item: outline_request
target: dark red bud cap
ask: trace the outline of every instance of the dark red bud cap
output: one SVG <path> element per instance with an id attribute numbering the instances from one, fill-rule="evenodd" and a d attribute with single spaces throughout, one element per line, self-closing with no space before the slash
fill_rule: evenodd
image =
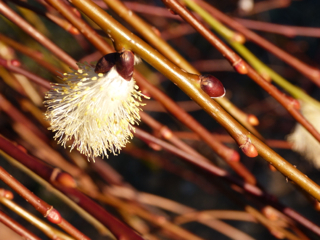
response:
<path id="1" fill-rule="evenodd" d="M 211 75 L 201 75 L 200 78 L 200 85 L 202 90 L 208 94 L 211 98 L 215 98 L 222 97 L 225 95 L 225 89 L 221 82 L 216 78 Z"/>
<path id="2" fill-rule="evenodd" d="M 115 65 L 118 53 L 112 53 L 108 54 L 99 59 L 99 60 L 96 65 L 95 70 L 96 73 L 105 73 L 109 72 L 114 65 Z"/>
<path id="3" fill-rule="evenodd" d="M 120 76 L 126 80 L 129 81 L 132 79 L 134 68 L 134 55 L 132 51 L 128 50 L 126 50 L 118 55 L 116 61 L 116 69 Z"/>

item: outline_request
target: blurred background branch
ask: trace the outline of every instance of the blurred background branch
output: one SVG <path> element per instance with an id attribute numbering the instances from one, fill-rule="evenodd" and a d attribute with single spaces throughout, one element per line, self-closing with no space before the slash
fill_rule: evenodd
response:
<path id="1" fill-rule="evenodd" d="M 320 193 L 318 168 L 320 149 L 319 64 L 319 38 L 320 21 L 314 17 L 320 6 L 318 1 L 262 0 L 212 1 L 192 0 L 145 1 L 93 0 L 73 1 L 33 0 L 10 0 L 0 2 L 0 239 L 212 239 L 318 239 L 320 235 L 318 223 Z M 95 62 L 106 54 L 125 50 L 131 50 L 144 60 L 135 67 L 134 78 L 142 93 L 150 98 L 140 112 L 141 124 L 135 130 L 135 138 L 125 147 L 120 155 L 88 162 L 87 157 L 74 150 L 70 152 L 56 143 L 47 129 L 51 124 L 44 119 L 45 108 L 42 103 L 44 95 L 53 85 L 63 83 L 66 73 L 78 68 L 77 62 Z M 226 96 L 212 100 L 198 80 L 207 73 L 219 78 L 226 90 Z"/>

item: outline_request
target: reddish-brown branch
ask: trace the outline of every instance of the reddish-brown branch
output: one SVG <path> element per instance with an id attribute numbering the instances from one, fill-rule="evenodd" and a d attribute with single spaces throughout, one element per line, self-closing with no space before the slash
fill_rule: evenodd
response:
<path id="1" fill-rule="evenodd" d="M 44 163 L 31 156 L 27 154 L 15 145 L 1 136 L 0 137 L 0 149 L 26 166 L 42 177 L 50 181 L 47 177 L 51 177 L 49 166 L 45 165 L 43 166 Z M 261 197 L 264 199 L 265 194 L 255 186 L 254 186 L 232 177 L 224 170 L 215 167 L 209 163 L 204 163 L 210 165 L 210 168 L 213 174 L 219 176 L 228 180 L 232 183 L 242 187 L 251 194 L 255 196 Z M 298 222 L 320 235 L 320 228 L 291 209 L 283 206 L 275 202 L 271 202 L 276 205 L 286 214 L 290 217 L 294 219 Z M 156 144 L 158 144 L 165 148 L 162 144 L 162 141 L 155 138 L 151 136 L 149 138 L 147 135 L 148 141 L 154 139 L 156 140 Z M 173 152 L 181 151 L 183 157 L 192 158 L 190 154 L 185 154 L 180 150 L 173 148 Z M 95 217 L 94 213 L 99 213 L 99 209 L 97 209 L 93 212 L 88 211 Z M 276 199 L 273 197 L 267 197 L 268 202 L 270 200 L 274 201 Z M 95 205 L 90 207 L 95 208 Z M 195 158 L 195 164 L 197 161 Z M 102 214 L 108 215 L 104 213 L 100 213 Z"/>
<path id="2" fill-rule="evenodd" d="M 193 29 L 189 24 L 180 24 L 180 25 L 172 27 L 169 28 L 161 32 L 161 38 L 167 41 L 171 39 L 172 39 L 176 38 L 181 37 L 188 34 L 195 33 L 194 27 Z M 199 71 L 202 71 L 198 69 L 196 69 Z"/>
<path id="3" fill-rule="evenodd" d="M 59 183 L 56 183 L 56 181 L 51 181 L 53 169 L 49 166 L 22 151 L 16 146 L 12 143 L 4 138 L 0 134 L 0 148 L 6 153 L 12 157 L 16 159 L 21 163 L 26 166 L 52 184 L 67 195 L 72 199 L 77 199 L 77 204 L 82 207 L 113 232 L 118 239 L 143 240 L 143 239 L 122 223 L 111 215 L 104 209 L 96 203 L 81 193 L 77 190 L 69 187 L 65 187 Z"/>
<path id="4" fill-rule="evenodd" d="M 123 2 L 127 7 L 135 12 L 146 14 L 150 14 L 150 15 L 159 17 L 164 18 L 162 17 L 170 18 L 182 21 L 181 17 L 173 14 L 167 9 L 166 9 L 162 7 L 158 7 L 150 5 L 143 4 L 135 2 L 131 2 L 125 1 L 127 2 Z M 94 1 L 97 5 L 103 9 L 108 9 L 108 8 L 104 2 L 102 1 L 104 0 L 94 0 Z"/>
<path id="5" fill-rule="evenodd" d="M 267 139 L 265 141 L 268 145 L 269 146 L 275 148 L 290 149 L 292 148 L 292 144 L 288 142 L 283 140 Z M 195 133 L 191 132 L 172 132 L 178 137 L 187 140 L 201 140 Z M 229 135 L 215 134 L 214 132 L 212 135 L 218 140 L 225 143 L 235 143 L 234 139 Z"/>
<path id="6" fill-rule="evenodd" d="M 142 119 L 142 121 L 151 127 L 155 133 L 155 135 L 167 140 L 177 147 L 186 152 L 193 155 L 202 160 L 210 162 L 209 161 L 209 160 L 205 158 L 191 147 L 176 137 L 168 127 L 162 124 L 153 118 L 149 115 L 143 112 L 139 112 Z"/>
<path id="7" fill-rule="evenodd" d="M 59 69 L 51 64 L 44 60 L 43 54 L 39 52 L 29 48 L 28 47 L 17 42 L 1 34 L 0 35 L 0 41 L 1 41 L 18 51 L 28 56 L 34 60 L 39 64 L 49 71 L 53 74 L 55 75 L 59 74 Z"/>
<path id="8" fill-rule="evenodd" d="M 165 94 L 144 79 L 139 73 L 135 72 L 134 76 L 138 84 L 143 85 L 152 96 L 157 100 L 162 103 L 165 108 L 170 112 L 175 115 L 178 120 L 187 126 L 201 137 L 216 153 L 220 156 L 241 176 L 249 183 L 255 184 L 256 181 L 254 176 L 239 162 L 237 161 L 239 158 L 239 154 L 234 150 L 227 147 L 219 142 L 200 124 L 190 115 L 180 107 L 172 100 Z"/>
<path id="9" fill-rule="evenodd" d="M 136 128 L 135 135 L 136 136 L 142 140 L 147 142 L 152 142 L 161 146 L 161 147 L 167 151 L 172 153 L 180 157 L 193 165 L 194 165 L 198 167 L 203 170 L 207 171 L 215 176 L 221 177 L 231 181 L 241 187 L 248 191 L 252 194 L 256 196 L 261 196 L 265 194 L 258 188 L 258 187 L 248 183 L 245 183 L 241 180 L 232 177 L 229 173 L 224 170 L 217 167 L 211 163 L 204 161 L 199 161 L 192 155 L 186 153 L 179 149 L 178 149 L 170 144 L 158 139 L 151 135 L 145 132 L 140 129 Z"/>
<path id="10" fill-rule="evenodd" d="M 239 179 L 235 178 L 228 173 L 224 170 L 217 167 L 212 164 L 203 161 L 199 161 L 193 156 L 184 152 L 165 142 L 152 136 L 149 134 L 137 128 L 135 135 L 142 140 L 148 142 L 153 142 L 157 144 L 166 150 L 185 160 L 195 166 L 215 176 L 219 177 L 240 187 L 250 194 L 271 205 L 278 209 L 283 213 L 319 235 L 320 235 L 320 227 L 315 224 L 307 219 L 300 215 L 292 209 L 284 206 L 277 201 L 276 198 L 264 192 L 256 186 L 246 183 Z"/>
<path id="11" fill-rule="evenodd" d="M 77 69 L 76 61 L 73 59 L 51 41 L 33 27 L 28 23 L 21 17 L 11 9 L 2 1 L 0 1 L 0 13 L 2 14 L 11 21 L 23 30 L 32 37 L 38 42 L 48 49 L 56 56 L 61 60 L 71 67 L 75 69 Z"/>
<path id="12" fill-rule="evenodd" d="M 268 82 L 249 65 L 242 60 L 238 55 L 207 28 L 198 20 L 183 6 L 175 0 L 163 0 L 166 6 L 174 11 L 182 17 L 186 21 L 192 26 L 210 43 L 229 61 L 232 66 L 235 66 L 240 63 L 244 66 L 246 74 L 272 96 L 303 126 L 320 142 L 320 133 L 315 129 L 313 125 L 308 122 L 294 105 L 295 105 L 294 100 L 288 97 L 269 82 Z"/>
<path id="13" fill-rule="evenodd" d="M 255 33 L 246 28 L 238 22 L 221 12 L 212 6 L 200 0 L 196 0 L 197 3 L 204 8 L 210 13 L 215 16 L 218 20 L 230 26 L 236 30 L 241 33 L 248 39 L 254 42 L 264 48 L 295 68 L 319 86 L 320 86 L 320 70 L 309 66 L 303 62 L 287 53 L 281 49 Z"/>
<path id="14" fill-rule="evenodd" d="M 79 34 L 79 31 L 75 28 L 68 22 L 66 20 L 59 17 L 53 14 L 48 11 L 44 11 L 44 12 L 40 9 L 34 6 L 32 6 L 25 2 L 17 0 L 9 0 L 22 7 L 32 11 L 37 14 L 40 15 L 44 16 L 51 20 L 53 22 L 60 26 L 62 28 L 71 33 L 76 35 Z"/>
<path id="15" fill-rule="evenodd" d="M 44 134 L 27 118 L 16 108 L 1 94 L 0 95 L 0 109 L 2 110 L 12 118 L 13 120 L 22 124 L 29 128 L 30 130 L 31 131 L 41 139 L 44 141 L 46 141 L 48 140 L 45 134 Z"/>
<path id="16" fill-rule="evenodd" d="M 1 211 L 0 212 L 0 222 L 2 223 L 15 232 L 21 236 L 25 239 L 32 240 L 39 240 L 42 239 L 38 237 L 24 227 L 20 224 L 11 218 Z"/>
<path id="17" fill-rule="evenodd" d="M 163 2 L 168 8 L 172 10 L 178 14 L 187 22 L 198 32 L 210 43 L 229 61 L 233 67 L 235 63 L 239 63 L 242 60 L 240 56 L 239 56 L 233 51 L 225 44 L 219 39 L 206 27 L 193 15 L 184 7 L 181 4 L 174 0 L 171 0 L 167 1 L 163 0 Z"/>
<path id="18" fill-rule="evenodd" d="M 167 112 L 167 111 L 158 101 L 150 100 L 145 100 L 146 105 L 141 108 L 145 111 L 154 112 Z M 188 101 L 180 101 L 176 102 L 176 104 L 187 112 L 190 112 L 202 110 L 201 107 L 194 102 L 190 100 Z M 145 91 L 147 91 L 146 89 Z"/>
<path id="19" fill-rule="evenodd" d="M 35 195 L 22 184 L 11 175 L 7 172 L 0 166 L 0 179 L 15 191 L 22 197 L 27 200 L 30 204 L 46 218 L 51 222 L 59 225 L 63 229 L 71 235 L 77 239 L 89 240 L 89 238 L 75 228 L 63 218 L 61 216 L 59 212 L 47 203 Z"/>
<path id="20" fill-rule="evenodd" d="M 284 25 L 270 23 L 246 19 L 238 18 L 233 18 L 233 19 L 247 28 L 256 30 L 261 31 L 275 33 L 287 36 L 288 37 L 302 36 L 315 37 L 320 38 L 320 28 L 308 27 L 303 27 Z"/>
<path id="21" fill-rule="evenodd" d="M 18 73 L 25 76 L 26 77 L 30 80 L 43 87 L 47 89 L 50 89 L 51 87 L 50 82 L 28 71 L 20 67 L 18 67 L 12 64 L 12 61 L 6 60 L 2 58 L 0 58 L 0 65 L 13 72 Z"/>
<path id="22" fill-rule="evenodd" d="M 253 9 L 249 14 L 258 14 L 256 13 L 267 11 L 278 8 L 284 8 L 289 6 L 291 2 L 291 0 L 267 0 L 259 2 L 258 2 L 254 4 L 254 8 Z"/>

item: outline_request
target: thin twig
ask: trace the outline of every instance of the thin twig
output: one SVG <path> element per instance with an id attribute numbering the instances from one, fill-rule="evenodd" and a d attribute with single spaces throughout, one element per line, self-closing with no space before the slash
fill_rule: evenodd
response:
<path id="1" fill-rule="evenodd" d="M 5 214 L 4 212 L 0 211 L 0 222 L 8 227 L 16 233 L 23 237 L 24 238 L 30 240 L 40 240 L 40 238 L 35 235 L 20 224 Z M 0 202 L 2 198 L 3 197 L 0 197 Z"/>
<path id="2" fill-rule="evenodd" d="M 303 225 L 307 227 L 311 230 L 320 235 L 320 227 L 316 225 L 300 215 L 298 217 L 298 213 L 291 209 L 282 205 L 276 201 L 274 197 L 266 193 L 261 190 L 256 186 L 246 183 L 238 179 L 233 177 L 228 173 L 224 170 L 217 167 L 212 164 L 201 161 L 199 161 L 191 155 L 189 155 L 169 144 L 159 139 L 158 139 L 139 129 L 136 129 L 136 136 L 145 141 L 149 142 L 151 141 L 159 145 L 164 149 L 178 156 L 192 164 L 210 173 L 215 176 L 222 178 L 240 187 L 250 194 L 261 199 L 266 202 L 267 202 L 278 209 L 282 212 L 298 222 Z"/>
<path id="3" fill-rule="evenodd" d="M 66 187 L 61 184 L 51 180 L 52 178 L 53 168 L 49 166 L 42 163 L 37 159 L 29 155 L 22 151 L 13 144 L 4 138 L 0 134 L 0 148 L 9 155 L 17 160 L 51 183 L 59 190 L 61 191 L 74 201 L 77 200 L 76 203 L 88 212 L 103 224 L 108 227 L 113 234 L 120 239 L 124 239 L 137 240 L 143 240 L 143 239 L 122 223 L 111 215 L 104 209 L 96 203 L 77 190 L 69 187 Z"/>
<path id="4" fill-rule="evenodd" d="M 28 48 L 28 47 L 17 42 L 12 39 L 8 38 L 8 37 L 1 34 L 0 35 L 0 41 L 1 41 L 18 51 L 28 56 L 34 60 L 39 64 L 49 71 L 53 74 L 55 75 L 59 74 L 59 69 L 46 61 L 45 60 L 43 56 L 40 51 L 35 51 L 32 49 Z"/>
<path id="5" fill-rule="evenodd" d="M 178 207 L 180 210 L 183 209 L 188 212 L 192 212 L 197 213 L 196 210 L 183 205 L 164 198 L 160 198 L 156 196 L 148 194 L 140 193 L 129 194 L 130 196 L 126 195 L 125 197 L 123 194 L 123 188 L 122 187 L 121 193 L 117 194 L 118 197 L 124 197 L 131 200 L 137 200 L 140 202 L 148 202 L 146 203 L 153 206 L 158 204 L 156 203 L 164 201 L 165 203 L 159 205 L 163 206 L 165 210 L 169 210 L 165 208 L 172 203 L 175 207 L 179 206 Z M 204 221 L 198 221 L 205 225 L 207 225 L 213 229 L 233 239 L 238 238 L 236 239 L 241 239 L 252 240 L 253 238 L 241 231 L 223 222 L 218 219 L 214 219 L 214 217 L 210 217 L 212 218 L 208 218 Z M 117 204 L 118 206 L 121 205 L 112 201 L 113 199 L 109 197 L 108 198 L 104 198 L 113 204 Z M 176 208 L 175 208 L 171 208 L 172 212 L 177 213 L 179 213 Z M 143 197 L 146 201 L 141 200 Z M 107 194 L 111 191 L 107 190 Z M 185 239 L 191 239 L 186 237 L 185 235 Z M 151 199 L 146 200 L 148 199 L 147 198 L 151 197 Z M 162 224 L 165 226 L 168 224 Z M 170 201 L 170 204 L 164 204 L 169 203 Z"/>
<path id="6" fill-rule="evenodd" d="M 243 25 L 244 27 L 260 31 L 275 33 L 287 36 L 292 38 L 296 36 L 303 36 L 320 38 L 320 28 L 310 27 L 303 27 L 284 25 L 265 22 L 246 19 L 238 18 L 234 18 L 235 21 Z M 258 42 L 256 41 L 259 39 L 254 39 L 255 41 L 253 42 L 256 42 L 262 45 L 264 43 Z M 253 40 L 253 36 L 249 39 Z M 242 34 L 246 35 L 243 31 Z"/>
<path id="7" fill-rule="evenodd" d="M 39 229 L 46 235 L 51 239 L 57 240 L 56 239 L 70 240 L 75 239 L 54 228 L 47 223 L 41 220 L 21 207 L 19 205 L 8 199 L 0 197 L 0 203 L 7 207 L 31 223 Z"/>
<path id="8" fill-rule="evenodd" d="M 25 199 L 39 212 L 46 218 L 51 222 L 59 225 L 63 229 L 71 235 L 77 239 L 89 240 L 89 238 L 75 228 L 63 218 L 61 216 L 59 212 L 47 203 L 35 195 L 22 184 L 0 166 L 0 179 L 19 194 L 19 195 Z"/>
<path id="9" fill-rule="evenodd" d="M 44 11 L 44 12 L 40 9 L 36 7 L 32 6 L 26 2 L 21 1 L 17 0 L 9 0 L 17 5 L 32 11 L 37 14 L 40 15 L 44 16 L 51 20 L 53 22 L 60 26 L 62 28 L 71 33 L 75 35 L 79 35 L 79 31 L 68 22 L 66 20 L 59 17 L 53 14 L 48 11 Z"/>
<path id="10" fill-rule="evenodd" d="M 18 73 L 25 76 L 26 77 L 30 80 L 47 89 L 50 89 L 51 87 L 50 82 L 20 67 L 14 66 L 15 65 L 11 64 L 11 61 L 6 60 L 2 58 L 0 58 L 0 65 L 13 72 Z"/>
<path id="11" fill-rule="evenodd" d="M 195 0 L 198 4 L 204 8 L 219 20 L 224 23 L 230 26 L 241 33 L 247 38 L 257 44 L 264 48 L 295 68 L 315 83 L 320 87 L 320 70 L 315 68 L 308 65 L 296 58 L 295 58 L 281 49 L 255 33 L 246 28 L 238 22 L 229 17 L 210 5 L 200 0 Z"/>
<path id="12" fill-rule="evenodd" d="M 48 49 L 56 56 L 61 60 L 66 63 L 70 66 L 75 69 L 77 69 L 76 61 L 70 57 L 62 50 L 58 47 L 51 41 L 33 27 L 28 23 L 21 17 L 11 9 L 2 1 L 0 1 L 0 13 L 4 15 L 7 18 L 14 23 L 31 36 L 37 41 Z"/>

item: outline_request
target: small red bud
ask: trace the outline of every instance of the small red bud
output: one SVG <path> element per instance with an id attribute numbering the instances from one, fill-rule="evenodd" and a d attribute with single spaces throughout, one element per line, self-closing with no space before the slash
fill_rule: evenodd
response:
<path id="1" fill-rule="evenodd" d="M 144 88 L 139 88 L 141 89 L 141 93 L 147 97 L 151 98 L 151 96 L 148 90 Z"/>
<path id="2" fill-rule="evenodd" d="M 72 8 L 72 10 L 79 19 L 81 16 L 80 12 L 75 8 Z"/>
<path id="3" fill-rule="evenodd" d="M 235 32 L 232 38 L 232 40 L 238 43 L 243 44 L 246 42 L 246 38 L 241 33 Z"/>
<path id="4" fill-rule="evenodd" d="M 152 28 L 151 28 L 154 33 L 158 36 L 160 37 L 161 35 L 161 33 L 156 27 L 152 26 Z"/>
<path id="5" fill-rule="evenodd" d="M 80 33 L 78 29 L 72 26 L 71 25 L 67 31 L 73 35 L 79 35 Z"/>
<path id="6" fill-rule="evenodd" d="M 62 185 L 68 187 L 72 188 L 76 188 L 77 186 L 76 182 L 73 177 L 69 174 L 64 172 L 60 173 L 59 172 L 55 180 L 56 181 Z"/>
<path id="7" fill-rule="evenodd" d="M 156 151 L 159 151 L 163 148 L 161 146 L 155 143 L 152 143 L 152 142 L 148 144 L 150 148 L 151 148 Z"/>
<path id="8" fill-rule="evenodd" d="M 247 120 L 250 125 L 255 126 L 259 125 L 259 121 L 257 117 L 256 116 L 252 114 L 248 114 L 247 116 Z"/>
<path id="9" fill-rule="evenodd" d="M 62 222 L 62 218 L 60 214 L 56 209 L 52 208 L 47 211 L 47 215 L 45 217 L 51 222 L 55 224 L 60 224 Z"/>
<path id="10" fill-rule="evenodd" d="M 229 161 L 238 162 L 240 161 L 240 156 L 238 152 L 237 151 L 233 151 L 230 158 L 228 159 Z"/>
<path id="11" fill-rule="evenodd" d="M 316 201 L 315 200 L 314 206 L 315 210 L 320 211 L 320 202 Z"/>
<path id="12" fill-rule="evenodd" d="M 17 60 L 11 60 L 10 63 L 12 66 L 19 67 L 21 66 L 21 63 Z"/>
<path id="13" fill-rule="evenodd" d="M 290 104 L 289 102 L 290 105 L 289 108 L 292 107 L 296 109 L 296 110 L 300 110 L 300 102 L 298 100 L 293 98 L 289 96 L 286 97 L 290 100 Z"/>
<path id="14" fill-rule="evenodd" d="M 13 193 L 9 191 L 5 191 L 3 197 L 8 198 L 6 199 L 12 200 L 14 197 Z"/>
<path id="15" fill-rule="evenodd" d="M 12 192 L 4 189 L 0 189 L 0 197 L 3 197 L 8 199 L 11 200 L 15 197 L 14 196 Z"/>
<path id="16" fill-rule="evenodd" d="M 129 50 L 125 50 L 124 52 L 120 53 L 121 54 L 117 56 L 116 63 L 116 67 L 117 71 L 121 77 L 128 81 L 129 81 L 132 79 L 134 68 L 134 56 L 133 52 Z"/>
<path id="17" fill-rule="evenodd" d="M 118 53 L 112 53 L 108 54 L 99 59 L 99 60 L 96 65 L 95 70 L 96 73 L 105 73 L 109 72 L 114 65 L 115 65 L 116 61 L 116 60 Z"/>
<path id="18" fill-rule="evenodd" d="M 273 208 L 269 206 L 267 206 L 263 208 L 262 211 L 262 212 L 269 220 L 274 221 L 278 220 L 279 218 L 279 216 L 276 210 Z"/>
<path id="19" fill-rule="evenodd" d="M 243 153 L 247 156 L 252 158 L 258 156 L 258 154 L 257 150 L 253 144 L 252 144 L 250 139 L 248 139 L 245 144 L 240 145 L 240 147 Z"/>
<path id="20" fill-rule="evenodd" d="M 159 131 L 161 135 L 163 138 L 168 140 L 169 139 L 172 137 L 172 132 L 168 127 L 164 126 L 162 127 L 161 127 Z"/>
<path id="21" fill-rule="evenodd" d="M 25 153 L 27 153 L 27 151 L 23 146 L 19 145 L 17 145 L 17 148 Z"/>
<path id="22" fill-rule="evenodd" d="M 169 8 L 168 10 L 171 14 L 176 15 L 178 14 L 173 10 Z"/>
<path id="23" fill-rule="evenodd" d="M 276 172 L 277 170 L 273 165 L 269 164 L 269 168 L 272 172 Z"/>
<path id="24" fill-rule="evenodd" d="M 234 184 L 231 184 L 230 187 L 234 190 L 240 193 L 244 193 L 243 187 L 242 189 L 241 187 Z"/>
<path id="25" fill-rule="evenodd" d="M 233 64 L 234 69 L 240 74 L 247 74 L 248 72 L 248 70 L 245 63 L 242 59 L 239 59 L 238 61 Z"/>
<path id="26" fill-rule="evenodd" d="M 271 234 L 278 239 L 284 239 L 285 238 L 285 234 L 282 232 L 275 229 L 269 229 Z"/>
<path id="27" fill-rule="evenodd" d="M 260 72 L 261 77 L 268 82 L 271 82 L 272 80 L 269 74 L 265 72 Z"/>
<path id="28" fill-rule="evenodd" d="M 316 68 L 311 68 L 312 70 L 311 78 L 318 81 L 320 77 L 320 70 Z"/>
<path id="29" fill-rule="evenodd" d="M 211 75 L 201 75 L 200 78 L 200 83 L 201 89 L 205 92 L 212 98 L 217 98 L 222 97 L 224 96 L 226 92 L 224 87 L 220 81 L 216 78 Z"/>

